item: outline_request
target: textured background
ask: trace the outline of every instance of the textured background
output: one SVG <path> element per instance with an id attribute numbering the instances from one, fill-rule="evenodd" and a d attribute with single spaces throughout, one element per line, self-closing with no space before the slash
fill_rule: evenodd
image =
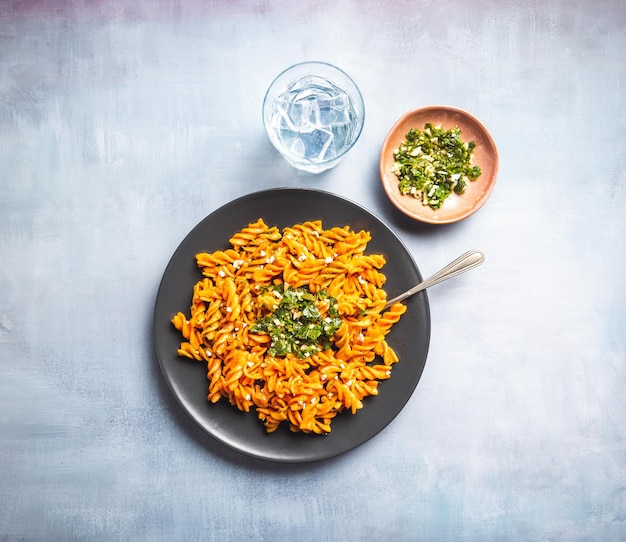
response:
<path id="1" fill-rule="evenodd" d="M 315 1 L 4 1 L 0 12 L 0 540 L 338 540 L 620 540 L 626 537 L 626 332 L 625 249 L 626 7 L 621 0 Z M 350 453 L 325 463 L 289 466 L 259 462 L 230 451 L 199 432 L 175 402 L 161 377 L 151 339 L 152 311 L 161 273 L 179 242 L 195 224 L 222 204 L 251 191 L 278 186 L 317 187 L 351 198 L 379 215 L 401 236 L 426 276 L 469 248 L 482 248 L 488 261 L 477 270 L 430 290 L 433 336 L 424 376 L 406 408 L 381 435 Z M 434 103 L 466 108 L 484 122 L 498 144 L 501 162 L 499 181 L 487 205 L 467 221 L 443 228 L 420 225 L 399 214 L 384 197 L 377 174 L 378 152 L 388 129 L 404 111 Z M 260 111 L 264 91 L 277 73 L 301 60 L 324 60 L 342 67 L 358 82 L 366 102 L 367 120 L 359 143 L 339 167 L 317 177 L 294 171 L 273 150 L 262 129 Z"/>

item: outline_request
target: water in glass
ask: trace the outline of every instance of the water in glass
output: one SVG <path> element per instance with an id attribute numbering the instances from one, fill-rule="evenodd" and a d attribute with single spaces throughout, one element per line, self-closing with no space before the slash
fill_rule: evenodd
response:
<path id="1" fill-rule="evenodd" d="M 316 164 L 327 163 L 340 156 L 354 143 L 357 115 L 351 97 L 343 90 L 326 78 L 318 76 L 306 76 L 291 83 L 284 92 L 274 99 L 273 109 L 269 120 L 270 136 L 275 144 L 287 158 L 291 162 L 305 169 L 310 166 L 314 169 Z"/>

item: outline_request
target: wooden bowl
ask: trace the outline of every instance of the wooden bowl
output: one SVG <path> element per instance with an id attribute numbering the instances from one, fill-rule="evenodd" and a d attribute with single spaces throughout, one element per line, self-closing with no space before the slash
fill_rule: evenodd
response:
<path id="1" fill-rule="evenodd" d="M 428 106 L 411 111 L 402 116 L 393 126 L 386 137 L 381 151 L 379 167 L 381 180 L 385 191 L 391 202 L 403 213 L 419 221 L 434 224 L 447 224 L 462 220 L 472 215 L 482 207 L 489 197 L 495 184 L 499 165 L 498 151 L 492 138 L 480 121 L 466 111 L 449 106 Z M 472 164 L 481 166 L 482 174 L 474 181 L 469 181 L 463 194 L 459 195 L 453 194 L 448 197 L 439 209 L 433 209 L 414 196 L 402 194 L 398 188 L 399 178 L 391 171 L 395 161 L 394 152 L 406 138 L 406 135 L 412 127 L 422 130 L 427 122 L 445 129 L 451 129 L 458 126 L 461 131 L 461 137 L 464 142 L 474 141 L 476 145 L 472 157 Z"/>

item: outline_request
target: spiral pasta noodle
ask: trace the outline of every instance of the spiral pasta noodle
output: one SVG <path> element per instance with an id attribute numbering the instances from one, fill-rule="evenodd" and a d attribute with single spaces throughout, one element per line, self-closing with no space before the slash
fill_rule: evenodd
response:
<path id="1" fill-rule="evenodd" d="M 387 261 L 381 254 L 364 254 L 371 237 L 368 231 L 353 231 L 349 226 L 324 229 L 321 221 L 309 221 L 279 230 L 259 219 L 233 235 L 229 241 L 231 248 L 195 255 L 203 277 L 194 285 L 189 317 L 179 311 L 171 320 L 184 339 L 177 350 L 178 355 L 207 363 L 208 400 L 214 403 L 224 398 L 241 411 L 254 411 L 270 434 L 286 421 L 292 431 L 325 434 L 331 432 L 331 422 L 339 412 L 347 410 L 354 414 L 362 408 L 365 397 L 377 395 L 379 382 L 390 378 L 392 368 L 399 358 L 384 338 L 407 308 L 398 302 L 385 311 L 386 294 L 383 288 L 385 277 L 381 270 Z M 329 321 L 333 302 L 339 320 L 328 345 L 303 353 L 290 351 L 281 356 L 273 352 L 273 339 L 268 333 L 260 332 L 258 322 L 269 315 L 270 323 L 281 296 L 276 287 L 292 292 L 305 291 L 316 297 L 315 306 L 323 324 Z"/>

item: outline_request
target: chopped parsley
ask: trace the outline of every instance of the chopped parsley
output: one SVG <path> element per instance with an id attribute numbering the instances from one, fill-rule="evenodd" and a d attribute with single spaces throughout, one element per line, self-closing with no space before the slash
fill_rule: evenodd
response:
<path id="1" fill-rule="evenodd" d="M 277 306 L 269 313 L 258 320 L 252 328 L 252 333 L 265 333 L 271 336 L 271 344 L 267 352 L 272 356 L 283 357 L 289 353 L 294 354 L 300 358 L 306 358 L 313 354 L 331 348 L 331 339 L 342 323 L 337 311 L 337 300 L 324 290 L 314 293 L 310 291 L 308 287 L 290 288 L 283 285 L 275 285 L 267 287 L 279 301 Z"/>
<path id="2" fill-rule="evenodd" d="M 392 170 L 399 178 L 399 189 L 402 194 L 409 194 L 421 200 L 423 204 L 437 210 L 453 192 L 458 195 L 464 192 L 468 181 L 475 181 L 482 172 L 480 166 L 470 164 L 475 142 L 462 142 L 459 126 L 449 130 L 427 123 L 422 131 L 413 127 L 406 135 L 406 139 L 394 153 L 395 161 Z"/>

